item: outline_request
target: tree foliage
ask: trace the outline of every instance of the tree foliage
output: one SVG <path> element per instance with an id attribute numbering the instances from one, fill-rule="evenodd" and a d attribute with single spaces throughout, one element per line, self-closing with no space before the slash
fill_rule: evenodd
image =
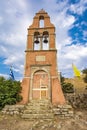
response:
<path id="1" fill-rule="evenodd" d="M 74 88 L 73 84 L 69 83 L 67 83 L 65 82 L 65 78 L 61 76 L 61 81 L 62 89 L 64 93 L 74 93 Z"/>
<path id="2" fill-rule="evenodd" d="M 85 68 L 84 70 L 83 68 L 83 72 L 82 70 L 83 74 L 85 74 L 84 78 L 83 79 L 86 84 L 87 82 L 87 68 Z"/>
<path id="3" fill-rule="evenodd" d="M 16 104 L 16 103 L 21 101 L 22 99 L 21 95 L 20 94 L 21 90 L 21 86 L 19 81 L 6 80 L 4 77 L 0 77 L 0 109 L 3 108 L 6 104 L 13 105 L 11 104 Z"/>
<path id="4" fill-rule="evenodd" d="M 83 79 L 86 84 L 87 82 L 87 73 Z"/>
<path id="5" fill-rule="evenodd" d="M 85 74 L 87 74 L 87 68 L 86 68 L 81 71 Z"/>

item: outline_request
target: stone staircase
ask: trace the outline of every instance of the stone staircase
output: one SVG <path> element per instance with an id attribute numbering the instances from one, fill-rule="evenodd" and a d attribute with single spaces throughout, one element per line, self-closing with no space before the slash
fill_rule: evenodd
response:
<path id="1" fill-rule="evenodd" d="M 43 100 L 33 100 L 26 105 L 22 115 L 20 116 L 24 119 L 30 119 L 28 120 L 40 119 L 51 120 L 55 117 L 54 116 L 52 108 L 52 105 L 50 101 L 45 99 Z"/>

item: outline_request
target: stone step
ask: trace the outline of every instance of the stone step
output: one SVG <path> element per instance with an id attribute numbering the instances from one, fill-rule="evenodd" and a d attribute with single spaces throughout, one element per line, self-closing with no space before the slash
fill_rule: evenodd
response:
<path id="1" fill-rule="evenodd" d="M 34 100 L 30 100 L 30 102 L 36 102 L 34 103 L 39 102 L 46 102 L 44 103 L 49 102 L 51 102 L 47 99 L 36 99 L 38 100 L 34 99 L 36 100 L 32 99 Z"/>
<path id="2" fill-rule="evenodd" d="M 35 102 L 31 101 L 33 102 L 28 103 L 29 106 L 30 104 L 33 105 L 33 104 L 36 105 L 47 105 L 51 103 L 49 102 Z"/>
<path id="3" fill-rule="evenodd" d="M 51 102 L 48 100 L 33 100 L 31 101 L 26 105 L 22 115 L 21 116 L 22 118 L 31 120 L 34 119 L 53 119 L 54 115 L 53 113 L 52 106 Z"/>
<path id="4" fill-rule="evenodd" d="M 36 110 L 37 109 L 31 110 L 32 109 L 28 110 L 30 109 L 26 110 L 28 109 L 24 110 L 24 114 L 27 113 L 25 114 L 37 113 L 41 114 L 42 113 L 52 113 L 54 111 L 52 109 L 48 110 L 49 109 L 45 110 L 41 110 L 43 109 L 39 110 L 38 109 Z"/>
<path id="5" fill-rule="evenodd" d="M 49 105 L 47 104 L 52 104 L 48 101 L 44 102 L 46 101 L 42 102 L 44 101 L 38 101 L 34 102 L 36 101 L 32 101 L 27 104 L 29 105 L 35 105 L 33 106 L 38 105 L 36 106 L 40 105 L 44 106 L 42 105 L 47 106 Z"/>
<path id="6" fill-rule="evenodd" d="M 43 106 L 49 106 L 47 105 L 51 103 L 44 103 L 46 102 L 42 103 L 36 102 L 38 103 L 32 102 L 31 104 L 31 102 L 26 105 L 31 105 L 29 104 L 34 105 L 40 106 L 38 105 Z"/>
<path id="7" fill-rule="evenodd" d="M 44 114 L 23 114 L 22 117 L 24 119 L 53 119 L 54 118 L 53 114 L 49 113 L 51 114 L 46 113 Z"/>
<path id="8" fill-rule="evenodd" d="M 53 106 L 49 103 L 30 103 L 26 105 L 25 109 L 33 109 L 31 110 L 38 109 L 44 109 L 42 110 L 47 109 L 51 109 L 52 107 Z"/>
<path id="9" fill-rule="evenodd" d="M 35 106 L 31 105 L 33 106 L 29 105 L 31 106 L 26 106 L 25 109 L 32 109 L 32 110 L 36 109 L 40 110 L 38 109 L 43 109 L 43 110 L 47 109 L 51 109 L 53 107 L 49 106 Z"/>
<path id="10" fill-rule="evenodd" d="M 39 103 L 37 104 L 33 104 L 29 103 L 31 104 L 26 105 L 30 107 L 31 106 L 37 107 L 42 106 L 43 107 L 44 106 L 45 107 L 49 107 L 51 105 L 49 104 L 39 104 Z"/>

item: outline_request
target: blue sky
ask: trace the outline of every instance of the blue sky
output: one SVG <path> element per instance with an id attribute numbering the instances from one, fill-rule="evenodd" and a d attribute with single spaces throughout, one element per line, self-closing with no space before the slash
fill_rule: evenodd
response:
<path id="1" fill-rule="evenodd" d="M 63 76 L 68 77 L 73 77 L 72 63 L 73 63 L 81 70 L 85 68 L 87 68 L 87 0 L 6 0 L 1 0 L 0 3 L 0 76 L 4 76 L 8 79 L 10 71 L 10 67 L 12 64 L 14 73 L 15 79 L 20 80 L 23 78 L 24 68 L 24 62 L 25 54 L 24 52 L 26 48 L 27 34 L 27 29 L 32 23 L 33 18 L 37 12 L 43 8 L 49 15 L 53 24 L 55 25 L 56 29 L 56 46 L 58 50 L 57 56 L 58 60 L 58 70 L 63 73 L 62 74 Z"/>

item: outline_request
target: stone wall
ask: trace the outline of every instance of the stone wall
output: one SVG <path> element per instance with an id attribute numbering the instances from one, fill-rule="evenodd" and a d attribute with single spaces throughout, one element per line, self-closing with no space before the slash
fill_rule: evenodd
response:
<path id="1" fill-rule="evenodd" d="M 46 109 L 49 111 L 51 111 L 52 114 L 53 112 L 54 118 L 56 117 L 57 118 L 63 117 L 61 118 L 68 118 L 73 117 L 74 113 L 74 112 L 71 105 L 70 105 L 64 104 L 66 105 L 61 105 L 53 106 L 49 109 L 51 110 Z M 27 106 L 21 105 L 7 105 L 3 108 L 2 113 L 3 114 L 7 115 L 5 114 L 10 115 L 21 115 L 21 117 L 24 113 L 25 109 Z M 32 112 L 30 113 L 33 113 L 33 107 L 30 107 L 29 110 L 31 109 Z M 42 114 L 44 113 L 40 113 L 42 112 L 42 111 L 39 113 Z M 45 109 L 44 107 L 43 111 Z M 36 111 L 37 113 L 37 108 Z M 48 113 L 47 116 L 49 113 L 48 111 Z M 46 114 L 45 112 L 44 115 L 45 114 Z M 50 104 L 49 105 L 50 107 Z M 28 115 L 29 117 L 29 114 Z"/>
<path id="2" fill-rule="evenodd" d="M 69 103 L 70 104 L 71 104 L 74 109 L 82 109 L 87 110 L 87 93 L 82 93 L 84 94 L 66 94 L 65 96 Z"/>
<path id="3" fill-rule="evenodd" d="M 58 105 L 53 107 L 54 116 L 59 117 L 66 118 L 73 117 L 74 116 L 74 112 L 71 105 L 66 104 L 64 105 Z"/>
<path id="4" fill-rule="evenodd" d="M 87 110 L 87 94 L 85 93 L 83 94 L 69 94 L 65 95 L 65 96 L 68 101 L 68 103 L 71 105 L 66 104 L 62 105 L 51 106 L 53 107 L 51 108 L 53 112 L 54 116 L 60 118 L 58 117 L 67 118 L 75 116 L 74 115 L 74 109 L 82 109 Z M 2 114 L 15 115 L 19 115 L 23 114 L 23 110 L 24 111 L 26 106 L 24 105 L 7 105 L 3 108 L 2 113 Z"/>
<path id="5" fill-rule="evenodd" d="M 7 105 L 3 108 L 2 113 L 3 114 L 14 115 L 18 115 L 22 114 L 22 113 L 24 109 L 24 105 Z"/>

